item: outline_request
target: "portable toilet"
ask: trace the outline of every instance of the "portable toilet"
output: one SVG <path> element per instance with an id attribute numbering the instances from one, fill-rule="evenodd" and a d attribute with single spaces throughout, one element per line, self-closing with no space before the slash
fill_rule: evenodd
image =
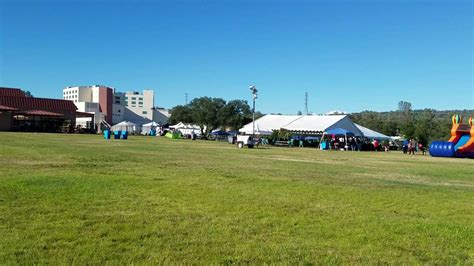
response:
<path id="1" fill-rule="evenodd" d="M 114 139 L 120 139 L 121 131 L 114 131 Z"/>
<path id="2" fill-rule="evenodd" d="M 128 139 L 128 131 L 122 131 L 121 134 L 121 138 L 124 139 Z"/>
<path id="3" fill-rule="evenodd" d="M 104 140 L 105 139 L 107 140 L 110 139 L 111 135 L 110 137 L 110 130 L 107 129 L 103 131 Z"/>

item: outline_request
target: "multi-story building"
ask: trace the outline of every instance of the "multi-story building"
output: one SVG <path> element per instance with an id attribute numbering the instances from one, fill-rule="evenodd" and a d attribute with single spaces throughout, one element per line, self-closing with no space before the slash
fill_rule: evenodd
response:
<path id="1" fill-rule="evenodd" d="M 136 124 L 143 124 L 154 121 L 160 124 L 166 124 L 168 120 L 169 115 L 166 110 L 154 107 L 154 90 L 143 90 L 142 94 L 135 91 L 129 91 L 125 93 L 117 92 L 114 95 L 113 120 L 113 124 L 118 123 L 124 120 L 132 122 Z"/>
<path id="2" fill-rule="evenodd" d="M 104 120 L 109 124 L 115 124 L 127 120 L 139 125 L 154 121 L 161 124 L 166 124 L 169 116 L 167 110 L 154 107 L 154 90 L 145 90 L 141 93 L 134 91 L 130 91 L 125 93 L 121 92 L 117 92 L 112 88 L 100 85 L 86 86 L 66 87 L 63 91 L 63 98 L 74 102 L 80 112 L 93 113 L 95 122 L 98 129 Z M 76 124 L 86 127 L 91 118 L 77 118 Z"/>
<path id="3" fill-rule="evenodd" d="M 98 128 L 102 120 L 112 125 L 113 119 L 113 101 L 114 89 L 103 85 L 96 85 L 92 86 L 83 86 L 67 87 L 63 89 L 63 99 L 73 101 L 80 112 L 94 113 L 94 120 Z M 91 119 L 85 118 L 78 118 L 76 122 L 79 125 L 86 126 L 86 123 Z"/>
<path id="4" fill-rule="evenodd" d="M 134 107 L 141 108 L 150 109 L 154 107 L 154 91 L 152 90 L 143 90 L 143 94 L 135 91 L 131 91 L 124 93 L 122 93 L 124 98 L 125 103 L 124 105 L 128 107 Z"/>

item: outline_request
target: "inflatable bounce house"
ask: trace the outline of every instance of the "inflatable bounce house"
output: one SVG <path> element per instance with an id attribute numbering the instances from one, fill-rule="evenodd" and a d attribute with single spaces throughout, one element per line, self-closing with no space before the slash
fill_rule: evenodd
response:
<path id="1" fill-rule="evenodd" d="M 469 118 L 469 125 L 465 124 L 462 124 L 462 117 L 458 115 L 454 115 L 452 119 L 453 125 L 451 132 L 451 138 L 447 141 L 435 141 L 430 144 L 429 151 L 431 156 L 438 157 L 451 157 L 470 158 L 474 158 L 474 128 L 472 124 L 472 117 Z"/>

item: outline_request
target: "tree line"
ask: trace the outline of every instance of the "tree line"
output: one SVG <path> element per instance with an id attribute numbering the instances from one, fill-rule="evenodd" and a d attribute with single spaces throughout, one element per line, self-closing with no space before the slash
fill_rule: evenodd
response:
<path id="1" fill-rule="evenodd" d="M 252 110 L 246 100 L 234 100 L 226 101 L 220 98 L 200 97 L 192 100 L 189 104 L 176 106 L 171 109 L 169 123 L 174 124 L 181 122 L 194 124 L 200 127 L 204 137 L 208 137 L 211 132 L 217 128 L 221 128 L 233 130 L 238 130 L 246 124 L 252 121 Z M 256 112 L 256 119 L 263 116 L 260 112 Z"/>
<path id="2" fill-rule="evenodd" d="M 408 139 L 414 138 L 424 145 L 428 145 L 432 140 L 445 140 L 450 137 L 451 121 L 452 115 L 458 114 L 464 117 L 466 122 L 470 115 L 474 115 L 474 110 L 461 110 L 439 111 L 433 109 L 413 110 L 411 103 L 404 101 L 400 101 L 396 111 L 383 112 L 365 111 L 358 113 L 349 114 L 350 119 L 358 124 L 382 133 L 389 136 L 402 136 Z M 241 128 L 246 124 L 252 122 L 252 110 L 247 101 L 243 100 L 234 100 L 226 101 L 222 98 L 200 97 L 192 100 L 189 104 L 176 106 L 171 109 L 169 123 L 174 124 L 181 122 L 194 124 L 200 127 L 203 133 L 204 137 L 208 137 L 211 132 L 218 128 L 237 130 Z M 260 112 L 256 112 L 256 119 L 264 115 Z"/>
<path id="3" fill-rule="evenodd" d="M 470 115 L 474 115 L 474 110 L 461 110 L 439 111 L 433 109 L 413 110 L 411 103 L 404 101 L 400 101 L 398 105 L 397 111 L 383 112 L 364 111 L 359 113 L 354 113 L 349 115 L 352 120 L 356 123 L 389 136 L 402 136 L 408 139 L 414 138 L 426 146 L 433 140 L 445 140 L 449 138 L 452 125 L 451 118 L 453 114 L 458 114 L 464 117 L 466 122 Z"/>

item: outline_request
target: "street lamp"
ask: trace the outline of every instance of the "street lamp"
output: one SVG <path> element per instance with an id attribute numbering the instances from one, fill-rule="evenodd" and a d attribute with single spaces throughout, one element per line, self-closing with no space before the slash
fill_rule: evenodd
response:
<path id="1" fill-rule="evenodd" d="M 255 86 L 254 85 L 250 85 L 249 88 L 252 93 L 253 97 L 253 130 L 252 139 L 256 138 L 255 137 L 255 101 L 257 97 L 257 92 L 258 92 Z"/>

